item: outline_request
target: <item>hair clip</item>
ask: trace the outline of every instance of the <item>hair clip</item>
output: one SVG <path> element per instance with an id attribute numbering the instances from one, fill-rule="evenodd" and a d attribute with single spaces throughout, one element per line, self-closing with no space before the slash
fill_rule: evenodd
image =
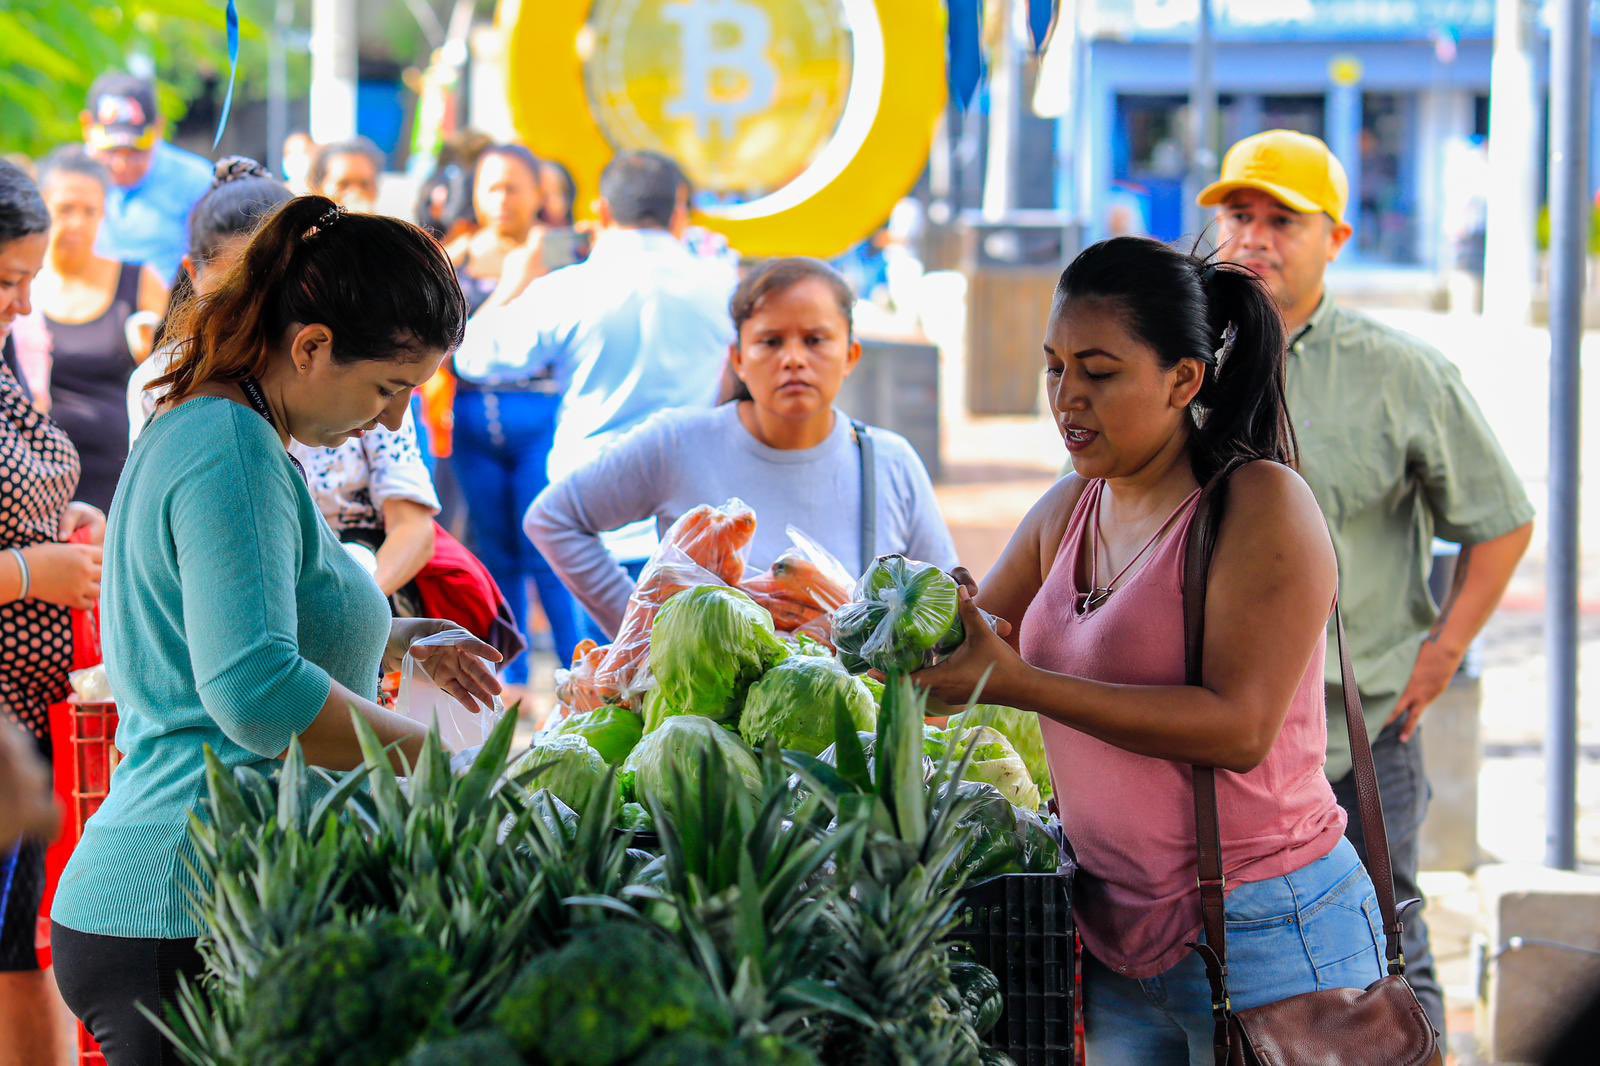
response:
<path id="1" fill-rule="evenodd" d="M 235 155 L 223 158 L 214 165 L 213 176 L 213 185 L 219 185 L 248 178 L 270 178 L 270 173 L 259 162 L 247 157 Z"/>
<path id="2" fill-rule="evenodd" d="M 1233 322 L 1229 322 L 1220 336 L 1221 346 L 1214 351 L 1213 374 L 1214 378 L 1220 377 L 1223 363 L 1232 352 L 1238 335 L 1237 327 Z"/>
<path id="3" fill-rule="evenodd" d="M 336 204 L 321 215 L 315 224 L 317 230 L 321 231 L 327 229 L 334 224 L 343 219 L 346 213 L 342 206 Z"/>

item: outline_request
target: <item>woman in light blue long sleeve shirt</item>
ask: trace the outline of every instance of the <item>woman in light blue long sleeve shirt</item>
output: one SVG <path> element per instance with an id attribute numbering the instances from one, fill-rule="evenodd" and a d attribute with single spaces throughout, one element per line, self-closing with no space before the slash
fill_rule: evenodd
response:
<path id="1" fill-rule="evenodd" d="M 460 341 L 467 311 L 444 250 L 418 228 L 385 217 L 345 214 L 325 198 L 305 197 L 287 202 L 262 225 L 225 281 L 183 309 L 170 329 L 179 342 L 169 372 L 152 385 L 165 393 L 153 421 L 134 447 L 112 506 L 105 547 L 102 616 L 106 665 L 121 717 L 117 741 L 124 756 L 63 877 L 53 908 L 53 949 L 61 992 L 115 1064 L 166 1061 L 160 1036 L 137 1009 L 161 1010 L 181 974 L 199 973 L 195 939 L 202 932 L 185 904 L 195 858 L 186 825 L 205 796 L 204 750 L 209 746 L 228 768 L 271 762 L 298 736 L 310 763 L 339 770 L 361 762 L 351 711 L 411 758 L 420 750 L 423 729 L 373 703 L 380 668 L 393 668 L 415 639 L 453 626 L 434 620 L 392 620 L 384 595 L 324 522 L 287 447 L 290 440 L 331 447 L 378 426 L 399 427 L 412 393 Z M 463 634 L 461 645 L 423 660 L 436 681 L 472 706 L 499 688 L 483 659 L 497 654 Z"/>
<path id="2" fill-rule="evenodd" d="M 616 633 L 633 592 L 635 576 L 611 553 L 601 534 L 639 520 L 653 521 L 663 533 L 682 514 L 700 504 L 718 505 L 734 495 L 752 505 L 759 520 L 747 562 L 763 570 L 791 545 L 785 527 L 794 526 L 832 553 L 853 576 L 861 573 L 878 554 L 899 553 L 949 569 L 957 564 L 955 545 L 939 510 L 929 475 L 911 446 L 897 434 L 856 423 L 833 406 L 842 385 L 862 355 L 852 327 L 853 294 L 841 276 L 820 261 L 797 258 L 770 261 L 752 270 L 732 295 L 729 366 L 741 384 L 735 401 L 713 409 L 687 408 L 663 412 L 620 439 L 585 466 L 543 491 L 525 515 L 524 529 L 608 636 Z"/>

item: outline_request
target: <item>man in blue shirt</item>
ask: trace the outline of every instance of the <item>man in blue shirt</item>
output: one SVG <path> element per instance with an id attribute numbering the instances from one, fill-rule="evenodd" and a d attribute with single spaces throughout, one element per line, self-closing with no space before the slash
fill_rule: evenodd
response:
<path id="1" fill-rule="evenodd" d="M 112 183 L 96 252 L 110 259 L 148 264 L 167 282 L 174 278 L 188 246 L 188 222 L 191 209 L 212 185 L 212 166 L 207 160 L 162 141 L 166 123 L 159 113 L 153 84 L 126 73 L 115 72 L 102 75 L 91 88 L 87 109 L 79 115 L 88 152 L 110 172 Z"/>
<path id="2" fill-rule="evenodd" d="M 598 456 L 610 443 L 662 409 L 711 405 L 717 398 L 728 349 L 734 338 L 727 304 L 738 279 L 730 260 L 698 257 L 682 241 L 689 224 L 689 182 L 675 162 L 654 152 L 619 154 L 602 174 L 598 211 L 599 230 L 589 259 L 538 278 L 509 300 L 495 299 L 469 323 L 467 337 L 455 359 L 462 390 L 456 406 L 456 466 L 471 508 L 475 539 L 489 534 L 479 521 L 481 501 L 493 498 L 494 487 L 476 477 L 473 441 L 486 404 L 492 411 L 490 430 L 512 431 L 504 418 L 521 391 L 544 388 L 559 398 L 553 431 L 547 438 L 548 463 L 516 487 L 514 511 L 491 519 L 520 542 L 524 513 L 547 479 L 555 482 Z M 655 548 L 654 524 L 646 521 L 602 537 L 615 558 L 636 573 Z"/>

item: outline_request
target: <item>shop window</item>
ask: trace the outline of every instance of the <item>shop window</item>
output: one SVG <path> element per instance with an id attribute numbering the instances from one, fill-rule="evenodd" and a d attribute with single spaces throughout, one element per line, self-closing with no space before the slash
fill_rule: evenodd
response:
<path id="1" fill-rule="evenodd" d="M 1413 263 L 1418 261 L 1413 142 L 1414 95 L 1395 93 L 1363 93 L 1362 118 L 1359 200 L 1353 213 L 1355 250 L 1362 259 L 1388 263 Z"/>

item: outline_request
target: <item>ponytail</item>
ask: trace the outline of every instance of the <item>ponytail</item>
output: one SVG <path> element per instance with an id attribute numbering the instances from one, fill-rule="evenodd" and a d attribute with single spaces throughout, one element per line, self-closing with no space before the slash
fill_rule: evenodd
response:
<path id="1" fill-rule="evenodd" d="M 332 356 L 336 362 L 399 358 L 455 349 L 461 341 L 467 313 L 465 300 L 447 256 L 435 240 L 410 223 L 376 215 L 348 214 L 324 196 L 304 196 L 286 201 L 267 218 L 212 293 L 190 300 L 175 312 L 168 329 L 175 352 L 169 371 L 150 385 L 179 400 L 204 383 L 263 375 L 272 353 L 292 325 L 325 324 L 333 334 Z"/>
<path id="2" fill-rule="evenodd" d="M 1165 370 L 1190 357 L 1202 364 L 1202 385 L 1188 411 L 1191 420 L 1190 459 L 1196 479 L 1204 484 L 1232 461 L 1269 460 L 1293 466 L 1298 462 L 1297 443 L 1289 420 L 1285 390 L 1285 335 L 1281 316 L 1264 284 L 1254 273 L 1236 265 L 1205 260 L 1147 238 L 1123 237 L 1100 242 L 1084 250 L 1063 272 L 1054 297 L 1057 310 L 1068 299 L 1103 299 L 1117 304 L 1130 331 L 1155 350 Z"/>
<path id="3" fill-rule="evenodd" d="M 1298 466 L 1298 447 L 1288 412 L 1285 381 L 1286 341 L 1282 315 L 1256 273 L 1232 264 L 1211 262 L 1198 268 L 1206 299 L 1208 328 L 1217 345 L 1206 368 L 1204 383 L 1192 406 L 1197 422 L 1190 450 L 1197 477 L 1202 483 L 1231 462 L 1263 459 Z"/>

